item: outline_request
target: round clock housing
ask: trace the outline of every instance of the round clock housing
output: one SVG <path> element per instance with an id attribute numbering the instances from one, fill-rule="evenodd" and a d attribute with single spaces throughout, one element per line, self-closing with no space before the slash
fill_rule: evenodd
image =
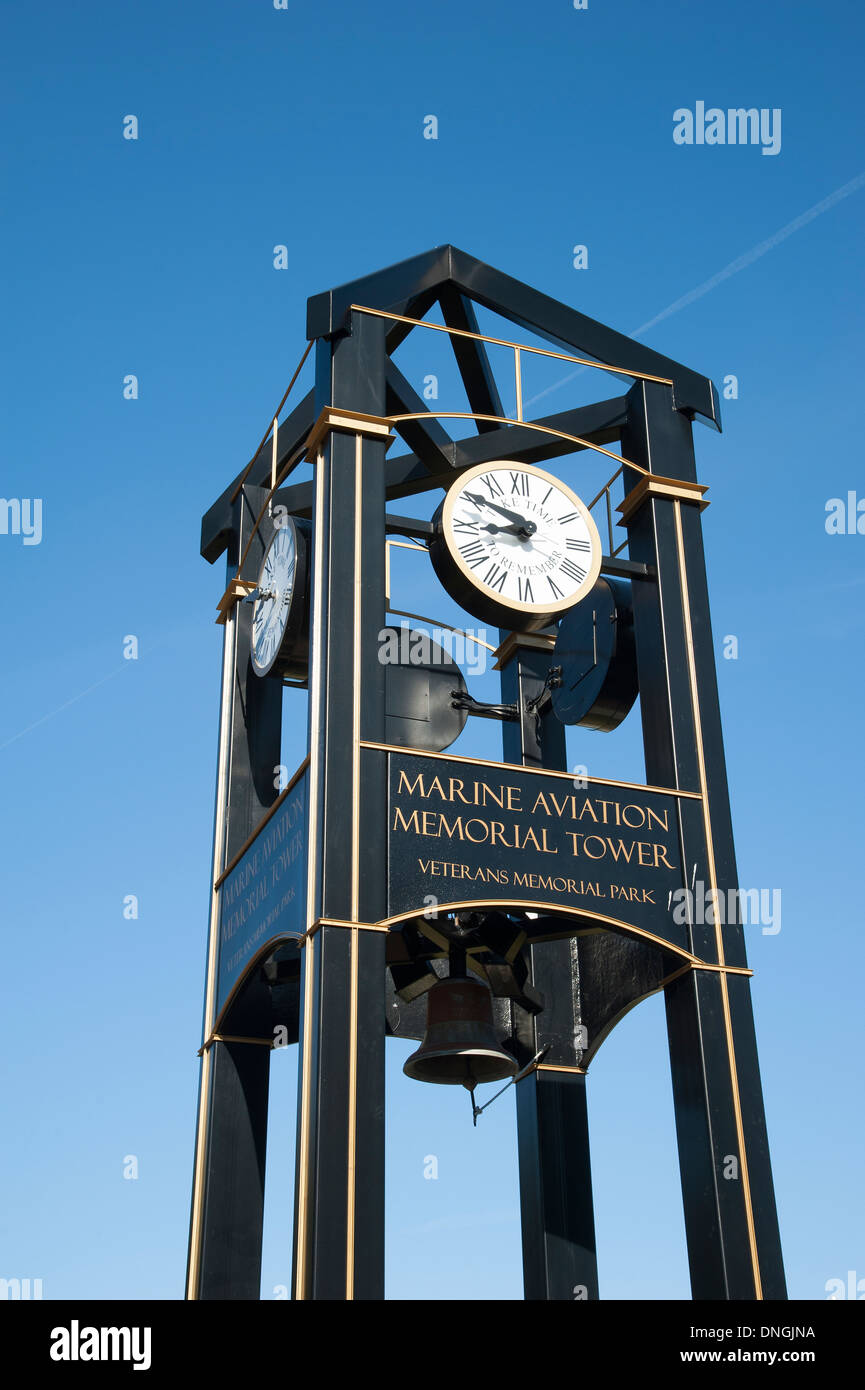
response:
<path id="1" fill-rule="evenodd" d="M 309 523 L 289 516 L 283 519 L 266 551 L 258 579 L 258 592 L 253 609 L 251 656 L 253 668 L 259 676 L 273 675 L 282 678 L 305 679 L 308 667 L 309 585 Z"/>
<path id="2" fill-rule="evenodd" d="M 553 712 L 562 723 L 609 731 L 618 726 L 633 706 L 638 690 L 631 587 L 628 581 L 604 576 L 598 580 L 585 602 L 564 617 L 560 625 L 553 660 L 561 669 L 561 683 L 552 689 Z"/>
<path id="3" fill-rule="evenodd" d="M 429 547 L 433 566 L 441 582 L 460 606 L 480 620 L 518 631 L 542 629 L 580 601 L 593 587 L 601 566 L 601 544 L 596 526 L 584 503 L 564 482 L 530 464 L 497 461 L 467 469 L 454 481 L 434 517 L 434 535 Z"/>

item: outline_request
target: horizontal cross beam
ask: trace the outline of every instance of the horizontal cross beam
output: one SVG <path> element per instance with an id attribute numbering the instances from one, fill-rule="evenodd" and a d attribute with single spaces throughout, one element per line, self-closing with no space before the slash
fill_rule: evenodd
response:
<path id="1" fill-rule="evenodd" d="M 513 461 L 536 463 L 577 450 L 582 446 L 534 430 L 527 423 L 501 427 L 494 432 L 450 442 L 444 454 L 446 464 L 433 472 L 417 454 L 406 454 L 387 461 L 385 466 L 386 494 L 389 501 L 449 486 L 455 475 L 474 465 L 504 458 Z M 590 443 L 605 444 L 618 440 L 626 415 L 626 398 L 618 397 L 539 419 L 534 423 L 580 436 Z M 275 500 L 292 514 L 309 517 L 312 507 L 312 482 L 305 482 L 278 491 Z"/>

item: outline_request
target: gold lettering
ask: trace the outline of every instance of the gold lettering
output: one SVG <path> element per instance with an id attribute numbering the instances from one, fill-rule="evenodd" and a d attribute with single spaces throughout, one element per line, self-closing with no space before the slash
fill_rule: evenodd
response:
<path id="1" fill-rule="evenodd" d="M 482 821 L 477 817 L 466 822 L 464 827 L 465 837 L 473 843 L 483 843 L 489 836 L 489 827 L 486 822 Z M 483 833 L 479 836 L 474 836 L 471 832 L 471 826 L 479 826 Z"/>
<path id="2" fill-rule="evenodd" d="M 614 860 L 618 863 L 619 857 L 624 858 L 625 862 L 630 863 L 634 848 L 634 842 L 631 842 L 630 846 L 626 847 L 624 841 L 620 838 L 618 841 L 618 849 L 612 840 L 608 838 L 608 843 Z"/>
<path id="3" fill-rule="evenodd" d="M 505 788 L 500 785 L 498 795 L 485 783 L 480 784 L 483 791 L 482 800 L 481 804 L 486 806 L 488 798 L 492 800 L 500 809 L 504 809 L 504 798 Z"/>
<path id="4" fill-rule="evenodd" d="M 426 794 L 424 790 L 423 773 L 418 773 L 413 783 L 410 782 L 404 769 L 400 769 L 400 780 L 397 790 L 397 794 L 404 790 L 409 794 L 413 794 L 419 783 L 420 785 L 420 796 L 425 798 Z"/>
<path id="5" fill-rule="evenodd" d="M 461 816 L 457 816 L 453 825 L 449 825 L 443 813 L 438 813 L 440 825 L 439 834 L 446 833 L 448 837 L 453 839 L 455 835 L 458 839 L 463 839 L 463 825 Z"/>

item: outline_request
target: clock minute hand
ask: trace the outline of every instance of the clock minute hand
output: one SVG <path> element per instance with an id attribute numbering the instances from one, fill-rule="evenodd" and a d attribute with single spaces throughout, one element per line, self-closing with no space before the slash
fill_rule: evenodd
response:
<path id="1" fill-rule="evenodd" d="M 535 523 L 528 520 L 516 513 L 479 495 L 465 491 L 463 495 L 477 506 L 484 506 L 493 509 L 506 518 L 523 533 L 528 536 L 532 535 L 537 528 Z"/>

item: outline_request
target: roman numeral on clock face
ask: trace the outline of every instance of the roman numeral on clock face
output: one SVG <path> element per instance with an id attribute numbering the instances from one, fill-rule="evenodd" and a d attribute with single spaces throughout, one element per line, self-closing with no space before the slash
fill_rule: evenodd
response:
<path id="1" fill-rule="evenodd" d="M 511 481 L 511 494 L 517 493 L 522 496 L 529 497 L 529 475 L 522 473 L 516 473 L 512 472 L 509 474 Z"/>
<path id="2" fill-rule="evenodd" d="M 580 514 L 578 511 L 571 511 L 557 519 L 560 524 L 567 524 L 577 519 Z"/>
<path id="3" fill-rule="evenodd" d="M 487 550 L 481 540 L 476 540 L 459 547 L 460 552 L 463 556 L 470 568 L 476 568 L 488 558 Z"/>
<path id="4" fill-rule="evenodd" d="M 587 553 L 591 552 L 591 543 L 587 540 L 572 538 L 566 539 L 566 548 Z"/>
<path id="5" fill-rule="evenodd" d="M 455 519 L 453 523 L 453 530 L 456 532 L 468 533 L 477 535 L 479 530 L 479 523 L 476 521 L 468 521 L 459 519 Z"/>
<path id="6" fill-rule="evenodd" d="M 494 562 L 482 577 L 485 584 L 489 587 L 501 593 L 507 579 L 507 571 L 501 568 Z"/>
<path id="7" fill-rule="evenodd" d="M 491 497 L 504 496 L 503 490 L 495 477 L 490 474 L 485 474 L 480 476 L 480 480 L 487 488 Z"/>
<path id="8" fill-rule="evenodd" d="M 564 597 L 563 591 L 557 586 L 551 577 L 547 576 L 547 581 L 550 587 L 553 597 L 558 599 Z"/>
<path id="9" fill-rule="evenodd" d="M 565 559 L 560 566 L 560 571 L 570 578 L 580 582 L 586 577 L 587 571 L 569 559 Z"/>
<path id="10" fill-rule="evenodd" d="M 518 598 L 519 602 L 534 603 L 534 598 L 530 579 L 524 579 L 518 576 Z"/>

